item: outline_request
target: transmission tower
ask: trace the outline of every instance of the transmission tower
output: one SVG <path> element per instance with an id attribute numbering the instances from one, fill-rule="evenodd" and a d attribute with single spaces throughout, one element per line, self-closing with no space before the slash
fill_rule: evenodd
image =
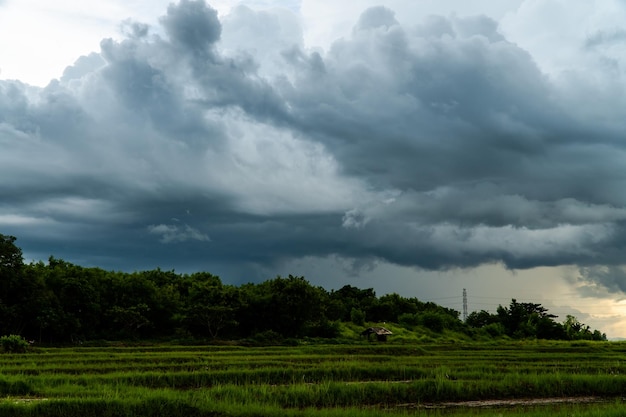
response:
<path id="1" fill-rule="evenodd" d="M 468 316 L 467 297 L 467 292 L 465 288 L 463 290 L 463 321 L 466 321 Z"/>

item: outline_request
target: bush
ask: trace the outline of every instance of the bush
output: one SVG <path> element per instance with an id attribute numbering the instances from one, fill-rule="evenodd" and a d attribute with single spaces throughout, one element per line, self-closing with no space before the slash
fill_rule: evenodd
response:
<path id="1" fill-rule="evenodd" d="M 272 330 L 267 330 L 254 334 L 251 338 L 244 339 L 243 343 L 255 346 L 266 346 L 281 345 L 285 340 L 283 336 L 279 333 Z"/>
<path id="2" fill-rule="evenodd" d="M 398 321 L 401 325 L 409 327 L 415 326 L 420 324 L 421 323 L 419 315 L 420 314 L 404 313 L 398 317 Z"/>
<path id="3" fill-rule="evenodd" d="M 16 335 L 6 335 L 1 337 L 0 338 L 0 345 L 5 353 L 24 353 L 28 350 L 29 344 L 22 336 Z"/>
<path id="4" fill-rule="evenodd" d="M 330 321 L 327 319 L 323 319 L 318 322 L 310 328 L 308 332 L 309 336 L 315 337 L 328 338 L 337 338 L 340 334 L 340 326 L 338 321 Z"/>
<path id="5" fill-rule="evenodd" d="M 501 336 L 505 334 L 505 330 L 504 326 L 500 323 L 492 323 L 483 327 L 484 330 L 492 337 L 497 337 Z"/>
<path id="6" fill-rule="evenodd" d="M 366 318 L 365 314 L 362 310 L 354 308 L 352 308 L 350 313 L 351 321 L 355 324 L 361 326 L 365 325 L 365 318 Z"/>
<path id="7" fill-rule="evenodd" d="M 419 316 L 421 323 L 423 326 L 435 332 L 440 333 L 444 330 L 445 326 L 444 319 L 441 314 L 434 312 L 427 312 L 421 313 Z"/>

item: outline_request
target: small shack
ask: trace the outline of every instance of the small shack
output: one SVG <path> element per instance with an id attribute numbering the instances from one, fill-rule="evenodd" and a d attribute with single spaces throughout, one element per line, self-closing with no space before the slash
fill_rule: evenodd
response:
<path id="1" fill-rule="evenodd" d="M 393 334 L 391 331 L 383 327 L 371 327 L 361 332 L 361 336 L 367 336 L 369 342 L 371 334 L 375 334 L 378 341 L 383 341 L 381 342 L 387 341 L 387 336 Z"/>

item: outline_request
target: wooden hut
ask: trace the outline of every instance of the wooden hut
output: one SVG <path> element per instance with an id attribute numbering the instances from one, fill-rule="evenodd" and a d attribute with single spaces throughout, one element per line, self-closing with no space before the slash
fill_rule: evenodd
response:
<path id="1" fill-rule="evenodd" d="M 393 334 L 391 331 L 383 327 L 371 327 L 361 332 L 361 336 L 367 336 L 368 340 L 370 340 L 370 336 L 371 334 L 375 334 L 378 341 L 387 341 L 387 336 Z"/>

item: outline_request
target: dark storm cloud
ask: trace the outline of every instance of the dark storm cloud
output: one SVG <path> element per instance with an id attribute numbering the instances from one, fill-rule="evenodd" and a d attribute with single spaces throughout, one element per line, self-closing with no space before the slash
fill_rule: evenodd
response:
<path id="1" fill-rule="evenodd" d="M 349 172 L 364 173 L 401 188 L 431 189 L 439 184 L 461 181 L 481 181 L 487 178 L 498 179 L 526 175 L 524 158 L 540 158 L 546 155 L 549 138 L 543 131 L 554 132 L 555 103 L 551 101 L 549 87 L 526 53 L 513 45 L 499 40 L 489 41 L 493 28 L 487 24 L 482 34 L 480 25 L 458 20 L 454 24 L 470 36 L 432 38 L 412 37 L 398 25 L 388 27 L 384 24 L 355 31 L 353 39 L 336 42 L 323 63 L 327 72 L 321 81 L 316 74 L 296 80 L 293 89 L 285 93 L 303 125 L 316 131 L 320 139 L 341 158 Z M 380 158 L 371 158 L 374 153 Z"/>
<path id="2" fill-rule="evenodd" d="M 580 286 L 579 290 L 581 294 L 590 297 L 602 296 L 605 291 L 626 293 L 626 272 L 622 267 L 615 265 L 601 266 L 595 265 L 593 266 L 579 268 L 579 275 L 573 280 Z"/>
<path id="3" fill-rule="evenodd" d="M 432 16 L 416 27 L 401 27 L 392 10 L 378 6 L 363 12 L 349 37 L 337 40 L 327 52 L 306 49 L 294 16 L 287 12 L 258 12 L 238 7 L 222 26 L 215 11 L 202 1 L 184 1 L 170 6 L 161 21 L 163 34 L 141 23 L 126 21 L 123 40 L 103 39 L 100 52 L 82 57 L 47 87 L 39 90 L 17 82 L 0 81 L 0 232 L 14 234 L 32 257 L 58 256 L 86 264 L 127 269 L 162 267 L 181 270 L 240 271 L 237 280 L 255 269 L 267 271 L 298 258 L 338 256 L 360 266 L 379 261 L 438 270 L 500 262 L 514 269 L 574 263 L 589 269 L 598 264 L 618 265 L 625 244 L 624 157 L 622 118 L 595 120 L 584 106 L 570 99 L 591 85 L 555 82 L 540 71 L 529 54 L 500 35 L 496 22 L 483 16 L 465 18 Z M 603 274 L 589 273 L 584 276 L 614 291 L 624 291 L 621 277 L 611 282 Z M 262 26 L 281 26 L 263 33 Z"/>
<path id="4" fill-rule="evenodd" d="M 177 45 L 186 48 L 195 53 L 200 53 L 204 52 L 219 40 L 221 32 L 221 25 L 217 17 L 217 12 L 203 2 L 188 0 L 181 0 L 179 4 L 171 4 L 168 8 L 167 15 L 161 19 L 161 23 L 164 27 L 171 41 Z"/>

